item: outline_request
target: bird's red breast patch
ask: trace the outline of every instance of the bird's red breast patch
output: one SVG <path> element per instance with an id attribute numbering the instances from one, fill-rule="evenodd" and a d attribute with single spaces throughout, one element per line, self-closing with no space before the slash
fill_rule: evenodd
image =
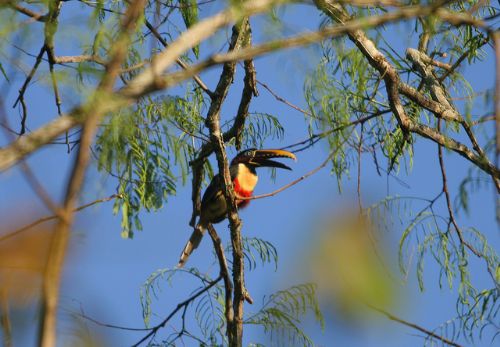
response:
<path id="1" fill-rule="evenodd" d="M 253 193 L 253 191 L 244 190 L 239 183 L 237 178 L 236 178 L 233 183 L 234 187 L 234 190 L 237 196 L 242 197 L 251 197 Z M 237 198 L 236 203 L 239 209 L 246 207 L 250 202 L 250 200 L 238 200 Z"/>

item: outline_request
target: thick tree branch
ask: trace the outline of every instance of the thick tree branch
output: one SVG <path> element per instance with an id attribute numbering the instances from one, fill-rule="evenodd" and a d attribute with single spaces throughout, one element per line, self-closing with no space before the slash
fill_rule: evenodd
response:
<path id="1" fill-rule="evenodd" d="M 83 184 L 86 171 L 90 156 L 89 149 L 92 143 L 101 114 L 89 110 L 85 115 L 82 133 L 80 137 L 80 145 L 77 156 L 73 165 L 69 182 L 67 186 L 64 204 L 50 244 L 49 254 L 45 268 L 43 283 L 42 315 L 40 335 L 40 346 L 45 347 L 56 347 L 57 313 L 61 276 L 72 224 L 74 216 L 73 212 L 78 196 Z M 131 37 L 145 5 L 146 0 L 137 0 L 130 3 L 122 24 L 121 31 L 110 51 L 110 59 L 106 66 L 106 73 L 103 77 L 93 97 L 102 103 L 107 95 L 112 92 L 115 81 L 119 74 L 120 67 L 126 56 Z"/>
<path id="2" fill-rule="evenodd" d="M 407 134 L 411 132 L 418 134 L 446 147 L 456 152 L 470 161 L 475 165 L 496 179 L 500 178 L 500 170 L 481 155 L 476 154 L 464 145 L 459 142 L 445 136 L 430 127 L 420 124 L 407 116 L 400 100 L 399 91 L 401 84 L 398 72 L 394 68 L 383 54 L 378 50 L 374 44 L 361 29 L 355 29 L 348 33 L 349 38 L 354 42 L 369 62 L 383 77 L 391 109 L 396 118 L 401 129 Z M 340 5 L 332 0 L 314 0 L 317 7 L 337 22 L 346 25 L 351 19 L 346 10 Z M 446 10 L 440 7 L 442 2 L 438 2 L 426 8 L 429 14 L 435 14 L 455 25 L 466 24 L 475 25 L 479 27 L 484 27 L 484 23 L 476 20 L 467 16 L 461 15 L 454 17 Z M 405 88 L 408 92 L 411 89 Z"/>
<path id="3" fill-rule="evenodd" d="M 226 258 L 223 245 L 221 240 L 212 224 L 209 224 L 207 229 L 210 236 L 212 240 L 216 255 L 219 263 L 220 271 L 220 277 L 222 277 L 224 282 L 225 298 L 225 309 L 226 327 L 227 331 L 230 327 L 229 324 L 234 321 L 233 301 L 232 297 L 233 293 L 233 285 L 230 276 Z"/>
<path id="4" fill-rule="evenodd" d="M 262 12 L 277 4 L 285 2 L 284 0 L 257 0 L 244 4 L 237 8 L 230 8 L 196 24 L 186 31 L 164 51 L 156 56 L 151 66 L 133 80 L 115 95 L 108 95 L 106 102 L 97 104 L 90 102 L 74 109 L 68 114 L 54 120 L 30 134 L 19 139 L 5 148 L 0 149 L 0 171 L 7 169 L 24 157 L 46 144 L 51 142 L 54 138 L 62 134 L 82 122 L 84 110 L 91 110 L 95 114 L 101 115 L 132 103 L 142 96 L 149 93 L 169 87 L 194 76 L 197 72 L 193 73 L 193 69 L 179 73 L 174 73 L 171 78 L 160 78 L 161 73 L 180 57 L 184 52 L 196 45 L 222 27 L 247 15 L 251 15 Z"/>
<path id="5" fill-rule="evenodd" d="M 424 53 L 414 49 L 409 48 L 406 53 L 408 58 L 417 69 L 419 73 L 423 76 L 423 82 L 430 92 L 432 99 L 451 114 L 454 114 L 455 120 L 461 124 L 469 138 L 472 144 L 472 146 L 480 158 L 480 161 L 484 163 L 490 163 L 486 155 L 480 146 L 470 126 L 460 114 L 456 110 L 447 96 L 441 84 L 435 76 L 433 68 L 429 57 Z M 500 192 L 500 180 L 492 173 L 493 180 L 497 188 L 498 192 Z M 495 167 L 491 164 L 492 167 Z"/>
<path id="6" fill-rule="evenodd" d="M 228 210 L 227 212 L 230 225 L 232 249 L 233 249 L 233 281 L 234 285 L 233 302 L 233 319 L 227 322 L 227 330 L 229 345 L 237 347 L 242 345 L 243 323 L 243 304 L 245 296 L 244 279 L 244 259 L 241 235 L 241 222 L 239 218 L 235 200 L 235 195 L 229 170 L 229 164 L 225 148 L 223 136 L 220 127 L 220 111 L 234 77 L 236 61 L 225 63 L 217 87 L 215 90 L 206 120 L 206 125 L 210 132 L 211 143 L 217 158 L 219 173 L 223 179 L 223 184 L 222 189 L 224 193 Z M 243 20 L 234 26 L 229 51 L 232 52 L 239 50 L 246 44 L 248 44 L 250 28 L 248 18 L 244 18 Z M 240 117 L 247 117 L 243 113 Z"/>
<path id="7" fill-rule="evenodd" d="M 416 6 L 402 9 L 394 12 L 353 21 L 340 26 L 326 28 L 315 33 L 301 35 L 289 39 L 273 41 L 269 43 L 223 54 L 214 56 L 183 71 L 175 72 L 163 77 L 158 76 L 154 77 L 158 68 L 157 63 L 155 69 L 149 68 L 116 93 L 116 98 L 112 98 L 104 105 L 88 105 L 83 107 L 92 108 L 94 112 L 102 114 L 130 104 L 142 96 L 158 90 L 168 88 L 187 79 L 212 66 L 228 62 L 248 59 L 284 48 L 294 47 L 313 43 L 328 37 L 335 37 L 351 32 L 356 32 L 359 28 L 378 25 L 414 16 L 425 15 L 432 12 L 433 6 L 427 7 Z M 73 120 L 63 118 L 74 116 L 78 117 L 81 112 L 81 108 L 72 111 L 69 116 L 64 116 L 20 139 L 6 148 L 0 149 L 0 171 L 4 170 L 13 165 L 21 158 L 37 149 L 65 131 L 79 123 Z M 190 38 L 206 28 L 212 32 L 228 21 L 221 13 L 213 18 L 213 22 L 209 19 L 203 21 L 202 28 L 195 26 L 185 32 L 176 46 L 174 51 L 170 52 L 173 43 L 165 52 L 158 60 L 162 60 L 161 66 L 166 66 L 162 59 L 169 63 L 185 51 L 206 37 L 205 33 L 197 40 L 190 42 Z M 198 158 L 203 161 L 212 151 L 211 144 L 203 147 Z M 405 114 L 399 102 L 393 106 L 401 119 L 406 121 L 407 117 L 400 117 Z M 233 127 L 223 135 L 225 141 L 235 136 L 237 129 Z M 264 6 L 253 6 L 245 13 L 255 13 L 265 10 Z M 394 83 L 389 83 L 392 96 L 397 90 Z M 381 69 L 386 68 L 387 64 L 382 64 Z M 268 6 L 273 2 L 267 1 Z M 44 134 L 40 134 L 43 130 Z"/>

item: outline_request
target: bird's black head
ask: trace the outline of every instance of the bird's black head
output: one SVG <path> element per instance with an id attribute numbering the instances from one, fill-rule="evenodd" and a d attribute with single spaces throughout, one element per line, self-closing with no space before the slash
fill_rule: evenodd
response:
<path id="1" fill-rule="evenodd" d="M 241 163 L 246 165 L 252 168 L 263 167 L 273 167 L 291 170 L 291 168 L 286 165 L 276 161 L 270 160 L 270 158 L 290 158 L 296 160 L 296 156 L 292 153 L 284 150 L 274 149 L 260 149 L 262 150 L 251 148 L 253 149 L 248 149 L 241 152 L 231 161 L 231 165 L 235 165 Z"/>

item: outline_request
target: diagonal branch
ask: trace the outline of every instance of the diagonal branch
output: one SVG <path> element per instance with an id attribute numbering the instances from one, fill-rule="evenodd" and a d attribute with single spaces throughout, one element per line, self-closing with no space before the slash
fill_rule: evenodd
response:
<path id="1" fill-rule="evenodd" d="M 452 150 L 470 161 L 478 167 L 495 178 L 500 178 L 500 170 L 484 157 L 471 151 L 468 147 L 457 141 L 444 135 L 429 127 L 421 124 L 408 117 L 401 102 L 399 91 L 402 85 L 397 71 L 360 28 L 356 28 L 348 32 L 348 36 L 357 46 L 366 58 L 372 67 L 376 69 L 384 79 L 385 85 L 390 107 L 402 130 L 408 136 L 409 133 L 415 133 L 427 138 Z M 351 20 L 350 16 L 344 8 L 332 0 L 315 0 L 315 5 L 335 21 L 344 25 Z M 453 16 L 447 10 L 440 8 L 441 2 L 437 2 L 432 5 L 425 8 L 428 14 L 436 13 L 437 15 L 455 25 L 465 24 L 475 25 L 481 28 L 484 23 L 479 23 L 472 18 L 462 15 Z"/>
<path id="2" fill-rule="evenodd" d="M 231 22 L 239 19 L 246 15 L 253 15 L 264 11 L 277 4 L 285 2 L 284 0 L 256 0 L 244 4 L 236 9 L 230 8 L 200 22 L 194 25 L 186 31 L 163 52 L 155 56 L 154 63 L 142 73 L 131 81 L 127 86 L 115 94 L 116 98 L 107 98 L 106 103 L 94 104 L 90 102 L 74 109 L 66 115 L 60 117 L 43 126 L 30 134 L 19 139 L 5 148 L 0 149 L 0 171 L 6 170 L 22 158 L 38 149 L 66 131 L 81 123 L 85 109 L 91 109 L 94 114 L 100 115 L 128 105 L 146 94 L 172 86 L 197 74 L 191 69 L 166 80 L 159 80 L 160 74 L 185 52 Z"/>
<path id="3" fill-rule="evenodd" d="M 86 105 L 75 109 L 67 115 L 54 120 L 49 124 L 18 140 L 7 147 L 0 150 L 0 172 L 15 164 L 19 159 L 36 150 L 40 147 L 79 123 L 72 117 L 81 118 L 82 109 L 87 107 L 92 108 L 93 112 L 101 114 L 112 111 L 130 104 L 146 94 L 173 86 L 187 79 L 212 66 L 229 62 L 248 59 L 284 48 L 288 48 L 311 44 L 325 38 L 360 32 L 360 28 L 379 25 L 403 19 L 432 13 L 434 6 L 413 6 L 389 13 L 360 20 L 353 20 L 339 26 L 325 28 L 317 32 L 305 34 L 287 39 L 272 41 L 262 45 L 249 47 L 239 51 L 233 51 L 226 54 L 216 55 L 183 71 L 175 72 L 160 78 L 160 67 L 168 67 L 186 50 L 197 44 L 217 29 L 223 26 L 232 19 L 238 19 L 243 14 L 255 14 L 278 2 L 261 0 L 244 6 L 236 13 L 228 10 L 195 25 L 188 30 L 166 50 L 160 55 L 156 56 L 155 68 L 149 67 L 126 86 L 116 93 L 116 97 L 104 104 L 98 105 Z M 369 61 L 378 64 L 389 88 L 390 95 L 394 96 L 398 95 L 397 83 L 392 82 L 397 76 L 382 54 L 378 54 L 379 62 Z M 390 106 L 401 121 L 408 119 L 400 102 Z M 211 145 L 202 147 L 198 159 L 203 160 L 212 153 Z M 237 131 L 234 127 L 222 135 L 225 141 L 235 136 Z M 482 165 L 481 168 L 491 174 L 489 165 Z M 370 43 L 369 48 L 376 49 L 371 41 L 367 39 Z M 455 145 L 454 150 L 463 151 Z M 417 131 L 419 127 L 414 127 L 411 131 Z M 370 51 L 364 52 L 370 57 Z"/>
<path id="4" fill-rule="evenodd" d="M 473 148 L 480 157 L 482 162 L 489 163 L 488 159 L 482 148 L 480 146 L 474 134 L 469 125 L 461 115 L 456 110 L 447 96 L 441 84 L 435 76 L 433 68 L 430 62 L 431 59 L 424 53 L 414 49 L 409 48 L 406 53 L 407 57 L 414 65 L 423 77 L 423 81 L 430 92 L 432 99 L 446 109 L 451 113 L 455 113 L 456 121 L 460 123 L 464 129 L 470 140 Z M 498 191 L 500 192 L 500 180 L 493 175 L 493 179 Z"/>
<path id="5" fill-rule="evenodd" d="M 151 328 L 149 333 L 142 338 L 136 343 L 131 346 L 136 347 L 140 345 L 148 339 L 156 334 L 158 330 L 164 327 L 172 317 L 174 317 L 177 312 L 182 308 L 186 309 L 194 300 L 204 293 L 208 291 L 218 283 L 222 278 L 222 276 L 220 276 L 214 280 L 210 282 L 204 287 L 184 301 L 178 304 L 174 310 L 162 321 L 157 325 L 155 327 Z"/>
<path id="6" fill-rule="evenodd" d="M 438 340 L 451 346 L 458 347 L 462 347 L 461 345 L 435 333 L 434 332 L 414 323 L 407 321 L 396 316 L 392 314 L 385 310 L 367 303 L 365 304 L 371 309 L 387 317 L 388 319 L 406 326 L 419 331 L 425 334 L 430 337 Z"/>
<path id="7" fill-rule="evenodd" d="M 165 48 L 169 47 L 168 46 L 168 42 L 164 39 L 153 25 L 147 20 L 145 22 L 146 26 L 156 38 L 163 46 Z M 193 77 L 194 80 L 198 85 L 205 93 L 211 97 L 212 97 L 213 93 L 211 91 L 201 79 L 199 76 L 195 75 Z M 181 68 L 185 69 L 189 66 L 180 58 L 176 58 L 176 62 Z"/>
<path id="8" fill-rule="evenodd" d="M 41 217 L 35 221 L 13 231 L 8 233 L 9 234 L 0 235 L 0 243 L 15 236 L 38 225 L 52 220 L 55 220 L 60 217 L 57 215 L 51 215 L 49 216 Z M 114 194 L 109 197 L 98 199 L 80 206 L 74 209 L 73 212 L 79 212 L 87 208 L 97 204 L 110 201 L 115 199 L 119 199 L 123 198 L 121 194 Z"/>
<path id="9" fill-rule="evenodd" d="M 33 11 L 20 5 L 13 2 L 13 1 L 8 5 L 10 6 L 17 11 L 27 16 L 32 18 L 37 21 L 42 22 L 46 22 L 47 20 L 47 15 L 43 15 L 39 13 Z"/>

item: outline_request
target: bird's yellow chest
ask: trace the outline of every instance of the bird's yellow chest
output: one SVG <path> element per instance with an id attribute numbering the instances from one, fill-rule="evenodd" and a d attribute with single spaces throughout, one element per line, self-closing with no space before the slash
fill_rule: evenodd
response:
<path id="1" fill-rule="evenodd" d="M 243 164 L 239 164 L 238 171 L 238 178 L 237 176 L 239 186 L 242 190 L 246 191 L 251 192 L 253 191 L 258 181 L 258 176 L 253 173 Z"/>

